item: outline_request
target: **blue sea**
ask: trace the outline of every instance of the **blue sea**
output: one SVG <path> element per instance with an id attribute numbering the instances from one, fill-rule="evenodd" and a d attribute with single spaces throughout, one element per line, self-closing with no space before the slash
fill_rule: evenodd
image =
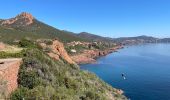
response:
<path id="1" fill-rule="evenodd" d="M 87 70 L 94 73 L 106 82 L 112 86 L 116 88 L 118 88 L 124 90 L 126 96 L 131 100 L 170 100 L 170 44 L 144 44 L 142 45 L 130 46 L 120 50 L 119 51 L 100 58 L 98 59 L 96 64 L 91 64 L 81 65 L 81 69 L 86 70 Z M 124 80 L 121 75 L 123 72 L 126 78 L 125 80 Z"/>

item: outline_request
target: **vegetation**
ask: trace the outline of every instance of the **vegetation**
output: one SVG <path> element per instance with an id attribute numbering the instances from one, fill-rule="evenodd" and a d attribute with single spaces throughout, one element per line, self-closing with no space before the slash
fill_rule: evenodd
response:
<path id="1" fill-rule="evenodd" d="M 22 52 L 16 53 L 10 53 L 4 52 L 0 52 L 0 58 L 12 58 L 23 57 L 23 55 L 24 49 Z"/>
<path id="2" fill-rule="evenodd" d="M 83 32 L 76 35 L 79 37 L 82 37 L 88 39 L 89 41 L 98 42 L 102 42 L 100 41 L 105 42 L 113 42 L 113 38 L 103 37 L 98 35 L 90 34 L 92 33 Z"/>
<path id="3" fill-rule="evenodd" d="M 14 41 L 20 40 L 24 38 L 27 38 L 31 40 L 42 39 L 52 39 L 57 38 L 63 42 L 78 41 L 86 41 L 86 39 L 81 38 L 70 32 L 65 31 L 61 31 L 61 30 L 55 28 L 41 22 L 35 19 L 34 18 L 34 22 L 30 25 L 29 26 L 17 27 L 17 25 L 14 25 L 7 27 L 0 26 L 0 41 L 6 42 L 8 43 L 12 43 Z"/>
<path id="4" fill-rule="evenodd" d="M 105 50 L 111 48 L 112 48 L 116 45 L 114 43 L 108 42 L 94 42 L 88 45 L 82 45 L 68 46 L 65 47 L 66 50 L 70 55 L 74 55 L 75 53 L 71 52 L 71 50 L 74 50 L 72 49 L 76 50 L 76 54 L 78 53 L 81 53 L 85 50 L 95 50 L 93 49 Z"/>
<path id="5" fill-rule="evenodd" d="M 4 80 L 2 80 L 4 79 L 0 77 L 0 98 L 5 98 L 7 95 L 6 86 L 7 88 L 7 82 Z"/>
<path id="6" fill-rule="evenodd" d="M 66 51 L 70 54 L 74 54 L 75 53 L 71 52 L 72 49 L 76 50 L 76 54 L 79 53 L 80 53 L 84 50 L 90 49 L 88 46 L 78 45 L 74 46 L 65 46 Z"/>
<path id="7" fill-rule="evenodd" d="M 19 41 L 18 45 L 17 43 L 18 47 L 20 47 L 18 50 L 16 46 L 15 48 L 11 46 L 11 49 L 10 47 L 11 50 L 6 50 L 0 51 L 0 58 L 22 58 L 27 50 L 26 49 L 28 49 L 28 50 L 32 48 L 35 48 L 40 49 L 40 47 L 35 43 L 31 41 L 26 39 L 21 39 L 23 40 Z M 13 51 L 14 52 L 9 52 L 9 51 Z M 25 48 L 25 49 L 21 49 L 21 48 Z M 16 52 L 15 50 L 16 48 Z"/>
<path id="8" fill-rule="evenodd" d="M 21 39 L 18 44 L 19 47 L 26 48 L 37 48 L 38 47 L 36 43 L 32 42 L 31 40 L 25 39 Z"/>
<path id="9" fill-rule="evenodd" d="M 14 92 L 11 95 L 11 99 L 14 100 L 22 100 L 22 98 L 25 98 L 26 100 L 30 99 L 34 100 L 38 99 L 63 100 L 106 100 L 108 99 L 106 95 L 107 92 L 109 92 L 113 94 L 113 95 L 117 95 L 117 92 L 111 87 L 106 84 L 98 78 L 95 75 L 88 72 L 79 70 L 79 67 L 76 65 L 69 64 L 64 61 L 55 61 L 45 54 L 41 50 L 33 48 L 33 49 L 26 50 L 23 55 L 23 63 L 20 69 L 18 77 L 19 88 Z M 125 98 L 124 96 L 120 95 L 119 95 L 115 98 Z"/>
<path id="10" fill-rule="evenodd" d="M 105 83 L 93 74 L 86 71 L 80 70 L 78 65 L 71 64 L 67 63 L 64 59 L 61 58 L 57 61 L 51 58 L 45 53 L 51 50 L 48 47 L 44 52 L 35 42 L 31 42 L 40 39 L 52 39 L 57 38 L 64 43 L 75 41 L 87 41 L 87 39 L 84 39 L 71 32 L 63 31 L 57 29 L 43 23 L 35 19 L 34 19 L 32 24 L 26 26 L 22 26 L 18 27 L 18 25 L 13 24 L 10 26 L 0 26 L 0 41 L 10 43 L 17 42 L 19 47 L 24 48 L 21 52 L 16 52 L 12 53 L 8 52 L 3 52 L 5 51 L 0 52 L 0 58 L 7 58 L 12 57 L 16 58 L 21 57 L 23 60 L 23 62 L 19 69 L 18 80 L 17 79 L 19 85 L 18 89 L 11 94 L 10 97 L 11 100 L 68 100 L 109 100 L 110 96 L 114 96 L 115 100 L 127 99 L 123 95 L 119 94 L 116 89 L 113 88 Z M 80 46 L 80 45 L 73 47 L 79 51 L 86 49 L 90 49 L 97 48 L 99 49 L 104 46 L 99 47 L 100 43 L 99 45 L 92 45 L 92 47 L 87 46 Z M 49 45 L 53 42 L 47 41 L 47 44 Z M 72 47 L 67 48 L 72 50 Z"/>

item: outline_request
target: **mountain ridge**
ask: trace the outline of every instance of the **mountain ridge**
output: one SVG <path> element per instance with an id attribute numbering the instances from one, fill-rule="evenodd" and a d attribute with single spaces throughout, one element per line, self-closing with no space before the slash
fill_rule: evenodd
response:
<path id="1" fill-rule="evenodd" d="M 21 12 L 23 13 L 19 14 L 15 17 L 7 19 L 0 19 L 0 41 L 5 42 L 20 40 L 24 38 L 28 38 L 33 40 L 40 39 L 54 39 L 56 38 L 65 43 L 65 42 L 78 41 L 87 41 L 92 42 L 96 41 L 109 42 L 116 42 L 116 43 L 120 42 L 126 44 L 127 41 L 135 41 L 138 43 L 142 42 L 146 43 L 165 42 L 170 42 L 170 38 L 157 38 L 149 36 L 144 35 L 140 36 L 132 37 L 125 37 L 115 38 L 105 37 L 93 34 L 86 32 L 76 33 L 68 31 L 58 29 L 42 22 L 38 20 L 32 15 L 31 14 L 26 12 Z"/>
<path id="2" fill-rule="evenodd" d="M 90 40 L 91 41 L 104 41 L 111 42 L 112 40 L 112 38 L 106 37 L 101 36 L 93 34 L 86 32 L 80 32 L 82 33 L 78 33 L 77 36 L 86 38 Z"/>
<path id="3" fill-rule="evenodd" d="M 82 38 L 70 33 L 71 32 L 66 32 L 53 27 L 42 22 L 38 20 L 30 14 L 25 12 L 23 13 L 22 13 L 13 18 L 8 19 L 0 21 L 0 41 L 6 41 L 4 42 L 10 41 L 19 40 L 23 38 L 27 37 L 34 40 L 43 38 L 52 39 L 56 38 L 63 42 L 78 41 L 84 41 L 86 40 Z M 9 38 L 12 37 L 14 38 Z"/>
<path id="4" fill-rule="evenodd" d="M 92 41 L 102 41 L 113 42 L 125 44 L 131 44 L 146 43 L 168 43 L 170 42 L 170 38 L 159 38 L 151 36 L 144 35 L 131 37 L 123 37 L 115 38 L 103 37 L 98 35 L 90 34 L 92 33 L 83 32 L 76 35 L 80 36 L 78 37 L 82 37 L 87 38 Z"/>

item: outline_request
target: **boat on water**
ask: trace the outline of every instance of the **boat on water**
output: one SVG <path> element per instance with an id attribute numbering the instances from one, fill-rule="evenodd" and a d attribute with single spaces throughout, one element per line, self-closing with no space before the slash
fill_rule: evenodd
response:
<path id="1" fill-rule="evenodd" d="M 121 75 L 124 80 L 126 79 L 125 74 L 123 72 Z"/>

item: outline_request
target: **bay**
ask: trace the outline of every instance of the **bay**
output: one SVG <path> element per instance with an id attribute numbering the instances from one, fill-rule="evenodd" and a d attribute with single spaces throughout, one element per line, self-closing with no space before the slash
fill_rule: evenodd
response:
<path id="1" fill-rule="evenodd" d="M 132 100 L 170 100 L 170 44 L 141 44 L 143 45 L 138 45 L 126 47 L 116 52 L 100 58 L 98 59 L 96 64 L 89 64 L 81 65 L 81 69 L 83 70 L 87 70 L 94 73 L 107 83 L 116 88 L 122 89 L 125 93 L 126 96 Z M 124 73 L 126 77 L 125 81 L 120 74 Z"/>

